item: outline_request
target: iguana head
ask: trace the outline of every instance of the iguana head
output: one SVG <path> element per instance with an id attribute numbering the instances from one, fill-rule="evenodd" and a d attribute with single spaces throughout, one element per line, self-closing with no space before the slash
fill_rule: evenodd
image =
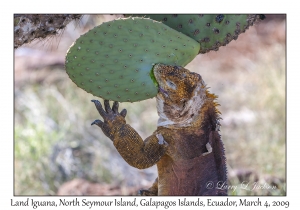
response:
<path id="1" fill-rule="evenodd" d="M 200 109 L 203 104 L 206 97 L 206 87 L 204 82 L 199 74 L 190 71 L 182 67 L 176 66 L 172 66 L 161 64 L 156 64 L 153 69 L 154 75 L 158 83 L 159 87 L 159 91 L 156 97 L 157 101 L 157 108 L 159 116 L 158 126 L 162 126 L 169 127 L 170 125 L 184 127 L 188 126 L 198 118 Z"/>

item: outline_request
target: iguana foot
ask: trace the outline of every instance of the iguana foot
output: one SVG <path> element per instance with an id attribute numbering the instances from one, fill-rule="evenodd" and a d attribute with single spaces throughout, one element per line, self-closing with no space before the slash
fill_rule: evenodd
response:
<path id="1" fill-rule="evenodd" d="M 139 190 L 138 192 L 138 196 L 157 196 L 158 194 L 158 178 L 156 178 L 152 186 L 147 190 Z"/>
<path id="2" fill-rule="evenodd" d="M 97 124 L 102 130 L 104 134 L 112 140 L 113 140 L 113 128 L 117 125 L 121 123 L 122 124 L 126 124 L 125 117 L 127 113 L 126 109 L 123 109 L 120 114 L 118 111 L 119 106 L 118 102 L 114 101 L 112 108 L 110 107 L 109 102 L 108 100 L 104 100 L 104 104 L 105 110 L 103 108 L 101 104 L 98 100 L 91 100 L 95 105 L 99 113 L 102 117 L 104 121 L 104 122 L 98 119 L 94 121 L 91 125 Z"/>
<path id="3" fill-rule="evenodd" d="M 137 195 L 140 196 L 157 196 L 157 191 L 155 192 L 148 190 L 139 190 Z"/>

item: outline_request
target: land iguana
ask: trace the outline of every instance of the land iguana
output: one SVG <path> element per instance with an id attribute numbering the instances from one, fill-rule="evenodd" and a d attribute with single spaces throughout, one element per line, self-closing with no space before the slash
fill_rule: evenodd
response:
<path id="1" fill-rule="evenodd" d="M 227 195 L 227 175 L 226 162 L 223 144 L 218 132 L 219 126 L 220 113 L 217 108 L 219 104 L 214 100 L 218 97 L 209 92 L 201 76 L 182 67 L 156 64 L 153 69 L 155 77 L 159 86 L 159 91 L 156 97 L 157 103 L 157 109 L 159 117 L 157 129 L 153 134 L 144 140 L 138 134 L 130 125 L 126 124 L 125 117 L 127 112 L 124 108 L 119 114 L 118 109 L 119 105 L 118 102 L 114 102 L 111 109 L 108 100 L 104 100 L 104 110 L 101 104 L 98 100 L 92 100 L 104 121 L 96 120 L 92 123 L 98 125 L 102 130 L 112 141 L 117 150 L 128 164 L 139 169 L 144 169 L 157 164 L 158 173 L 158 177 L 151 188 L 139 192 L 140 195 Z"/>

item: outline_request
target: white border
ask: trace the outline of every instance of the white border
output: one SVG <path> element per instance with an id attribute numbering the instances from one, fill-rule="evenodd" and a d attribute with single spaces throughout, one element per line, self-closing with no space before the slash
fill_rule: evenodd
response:
<path id="1" fill-rule="evenodd" d="M 270 202 L 274 200 L 289 200 L 291 204 L 289 209 L 296 209 L 299 203 L 298 192 L 299 183 L 297 178 L 299 175 L 299 153 L 297 144 L 299 144 L 299 138 L 297 134 L 297 121 L 299 117 L 299 77 L 300 71 L 298 62 L 299 58 L 299 34 L 298 30 L 299 26 L 300 16 L 298 11 L 294 11 L 299 6 L 293 1 L 286 2 L 266 1 L 217 1 L 171 1 L 99 1 L 90 2 L 88 1 L 80 1 L 65 2 L 54 0 L 50 1 L 16 1 L 6 2 L 2 6 L 3 9 L 0 21 L 1 25 L 1 37 L 2 41 L 1 54 L 1 72 L 2 79 L 0 84 L 1 98 L 1 103 L 0 116 L 2 116 L 1 125 L 1 139 L 2 143 L 0 155 L 1 177 L 1 188 L 0 205 L 1 209 L 17 209 L 10 206 L 11 199 L 25 200 L 28 197 L 13 197 L 13 190 L 13 100 L 14 100 L 13 89 L 13 13 L 20 13 L 104 13 L 108 14 L 125 13 L 228 13 L 287 13 L 287 108 L 287 157 L 288 161 L 287 168 L 287 197 L 261 197 L 262 200 L 267 200 Z M 58 200 L 60 197 L 31 197 L 37 200 Z M 93 199 L 102 200 L 113 199 L 116 197 L 88 197 L 88 199 Z M 158 200 L 176 200 L 176 197 L 163 197 Z M 87 208 L 66 207 L 62 209 L 89 209 Z M 227 198 L 214 197 L 213 200 L 223 200 Z M 231 200 L 243 198 L 244 197 L 230 197 Z M 257 197 L 246 197 L 250 200 L 257 199 Z M 38 209 L 51 209 L 39 207 Z M 98 209 L 101 207 L 96 207 L 93 209 Z"/>

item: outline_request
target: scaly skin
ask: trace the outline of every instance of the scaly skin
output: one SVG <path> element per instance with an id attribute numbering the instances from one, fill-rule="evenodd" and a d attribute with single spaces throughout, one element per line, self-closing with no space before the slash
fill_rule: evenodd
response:
<path id="1" fill-rule="evenodd" d="M 200 75 L 189 71 L 181 67 L 158 64 L 154 66 L 154 74 L 159 85 L 159 92 L 157 96 L 157 108 L 159 117 L 157 130 L 153 134 L 143 141 L 136 131 L 125 122 L 126 109 L 118 113 L 118 103 L 115 101 L 111 109 L 108 100 L 104 101 L 105 111 L 102 107 L 99 101 L 93 100 L 100 114 L 103 118 L 104 122 L 97 120 L 92 123 L 98 125 L 103 131 L 113 142 L 116 148 L 127 163 L 134 167 L 141 169 L 157 164 L 158 172 L 158 177 L 151 188 L 139 192 L 140 195 L 227 195 L 227 189 L 216 186 L 227 186 L 227 180 L 226 161 L 224 153 L 224 148 L 218 132 L 220 112 L 215 107 L 219 105 L 215 102 L 216 96 L 208 92 L 205 84 Z"/>

